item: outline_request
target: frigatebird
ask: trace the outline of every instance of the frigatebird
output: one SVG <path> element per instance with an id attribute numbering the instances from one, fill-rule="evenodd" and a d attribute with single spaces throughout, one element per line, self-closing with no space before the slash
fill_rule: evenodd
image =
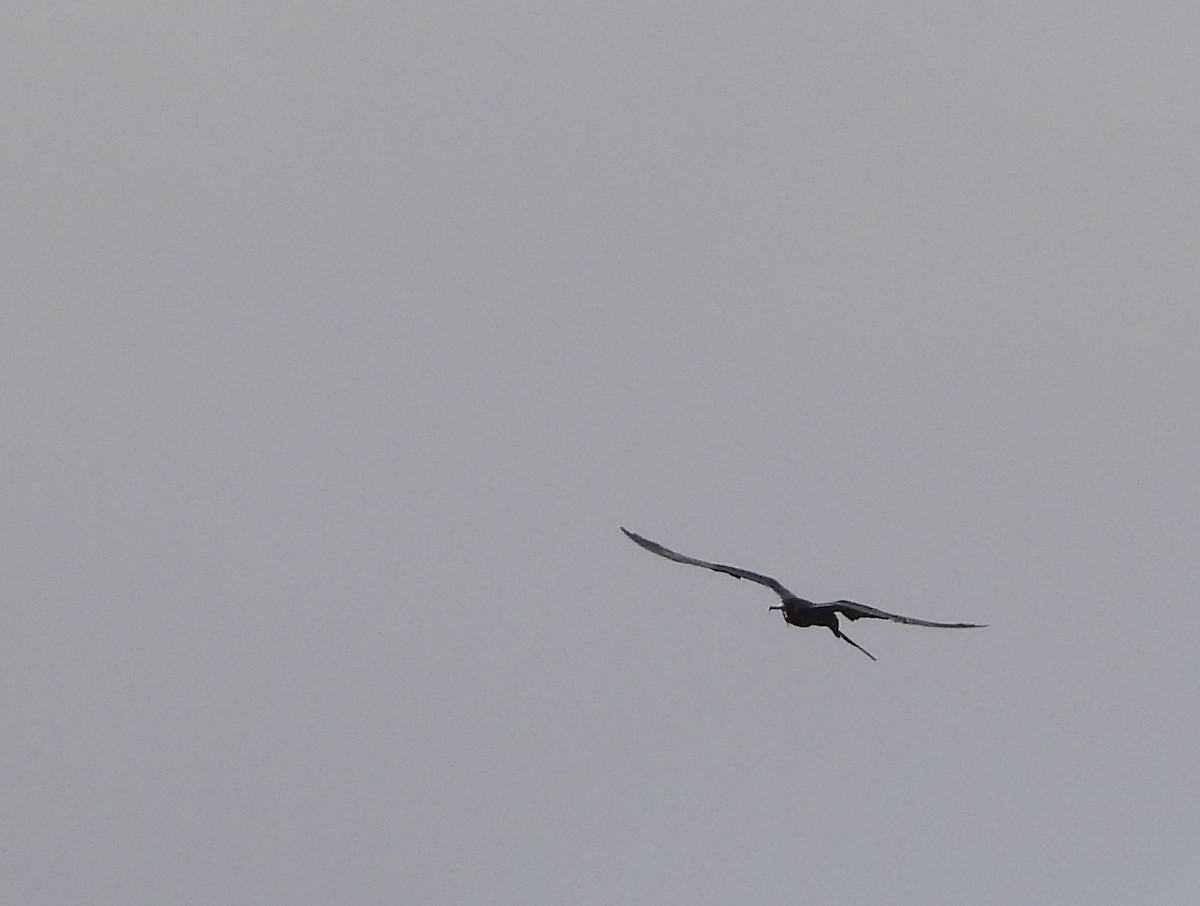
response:
<path id="1" fill-rule="evenodd" d="M 830 629 L 836 637 L 852 645 L 874 661 L 875 657 L 839 630 L 838 613 L 851 621 L 863 618 L 884 619 L 906 624 L 942 628 L 982 628 L 987 624 L 947 623 L 924 620 L 895 614 L 845 599 L 822 603 L 815 603 L 799 597 L 773 578 L 736 567 L 709 562 L 683 555 L 621 527 L 624 534 L 644 549 L 673 561 L 702 567 L 763 585 L 775 591 L 782 600 L 782 604 L 770 606 L 769 610 L 779 610 L 787 623 L 799 627 L 824 626 Z"/>

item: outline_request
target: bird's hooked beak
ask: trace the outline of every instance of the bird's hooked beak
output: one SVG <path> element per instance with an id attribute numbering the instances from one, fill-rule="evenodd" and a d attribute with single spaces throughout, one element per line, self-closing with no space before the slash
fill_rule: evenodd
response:
<path id="1" fill-rule="evenodd" d="M 782 604 L 780 605 L 775 605 L 769 606 L 769 611 L 779 610 L 781 612 L 784 608 Z"/>

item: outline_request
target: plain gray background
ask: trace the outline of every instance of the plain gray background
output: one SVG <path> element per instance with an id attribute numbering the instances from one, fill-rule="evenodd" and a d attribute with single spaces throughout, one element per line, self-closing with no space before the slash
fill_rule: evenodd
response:
<path id="1" fill-rule="evenodd" d="M 301 903 L 1193 903 L 1200 881 L 1198 608 L 1200 12 L 1186 3 L 14 3 L 0 13 L 3 143 L 2 437 L 4 902 L 28 904 Z M 852 630 L 878 664 L 822 631 L 786 627 L 766 589 L 649 556 L 620 535 L 620 524 L 687 553 L 768 572 L 812 599 L 847 597 L 922 618 L 990 623 L 958 633 L 863 621 Z"/>

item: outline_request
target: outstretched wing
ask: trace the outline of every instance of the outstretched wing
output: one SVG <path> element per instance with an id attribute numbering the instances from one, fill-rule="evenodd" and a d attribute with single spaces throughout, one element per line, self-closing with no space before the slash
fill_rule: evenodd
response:
<path id="1" fill-rule="evenodd" d="M 930 627 L 947 628 L 984 628 L 985 624 L 953 623 L 945 623 L 924 620 L 891 613 L 852 601 L 846 600 L 839 600 L 823 606 L 828 606 L 839 612 L 851 621 L 863 618 L 885 619 L 901 623 Z"/>
<path id="2" fill-rule="evenodd" d="M 773 578 L 735 567 L 708 562 L 677 553 L 657 543 L 647 539 L 622 527 L 621 529 L 630 539 L 643 548 L 662 557 L 678 562 L 702 567 L 729 575 L 739 579 L 745 579 L 771 588 L 784 599 L 796 597 L 779 582 Z"/>

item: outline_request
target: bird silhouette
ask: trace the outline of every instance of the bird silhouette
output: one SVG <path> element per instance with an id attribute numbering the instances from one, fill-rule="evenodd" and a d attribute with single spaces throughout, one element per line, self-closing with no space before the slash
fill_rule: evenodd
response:
<path id="1" fill-rule="evenodd" d="M 782 604 L 770 606 L 769 610 L 779 610 L 787 623 L 800 627 L 823 626 L 829 628 L 837 638 L 844 640 L 873 660 L 878 660 L 839 629 L 838 613 L 851 621 L 863 618 L 884 619 L 906 624 L 942 628 L 983 628 L 987 624 L 947 623 L 924 620 L 891 613 L 852 601 L 843 599 L 824 603 L 815 603 L 799 597 L 773 578 L 736 567 L 709 562 L 678 553 L 622 527 L 622 532 L 639 546 L 655 554 L 677 562 L 702 567 L 763 585 L 773 590 L 782 600 Z"/>

